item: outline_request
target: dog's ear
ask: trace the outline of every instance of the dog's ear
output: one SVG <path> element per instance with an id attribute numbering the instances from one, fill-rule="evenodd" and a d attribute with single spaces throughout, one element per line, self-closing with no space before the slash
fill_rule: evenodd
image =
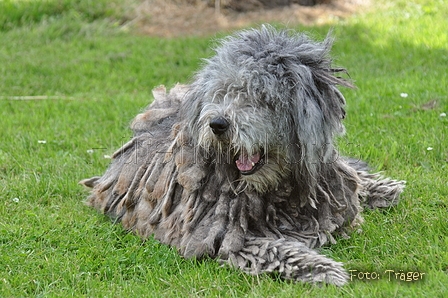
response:
<path id="1" fill-rule="evenodd" d="M 342 86 L 350 88 L 354 88 L 354 85 L 350 81 L 337 76 L 338 73 L 343 73 L 348 75 L 347 71 L 343 68 L 335 68 L 321 69 L 317 68 L 312 70 L 314 79 L 318 89 L 321 91 L 323 99 L 326 105 L 324 105 L 333 116 L 336 116 L 340 119 L 344 119 L 346 114 L 345 109 L 345 98 L 339 90 L 337 86 Z"/>
<path id="2" fill-rule="evenodd" d="M 337 86 L 343 86 L 353 88 L 355 87 L 350 81 L 339 76 L 339 74 L 349 75 L 344 68 L 335 68 L 331 66 L 332 62 L 329 54 L 333 44 L 332 32 L 330 31 L 323 42 L 315 42 L 305 37 L 301 39 L 301 44 L 298 46 L 297 57 L 303 67 L 297 67 L 297 76 L 301 82 L 298 86 L 307 94 L 302 94 L 302 98 L 314 100 L 316 107 L 322 114 L 322 124 L 326 130 L 336 134 L 340 134 L 344 132 L 341 120 L 345 118 L 345 98 L 339 90 Z"/>
<path id="3" fill-rule="evenodd" d="M 203 103 L 203 99 L 205 95 L 203 91 L 194 84 L 189 86 L 189 90 L 187 91 L 181 104 L 180 109 L 182 117 L 182 120 L 185 125 L 184 129 L 188 130 L 188 135 L 194 136 L 195 132 L 197 132 L 198 128 L 197 126 L 199 121 L 200 113 L 202 109 Z"/>
<path id="4" fill-rule="evenodd" d="M 332 40 L 329 35 L 322 43 L 312 41 L 302 35 L 296 45 L 296 62 L 290 69 L 293 76 L 294 84 L 292 91 L 292 105 L 291 113 L 295 127 L 295 137 L 300 145 L 301 171 L 306 171 L 303 177 L 317 177 L 321 165 L 334 162 L 335 149 L 333 145 L 333 140 L 335 136 L 343 134 L 345 130 L 342 121 L 345 116 L 345 98 L 338 89 L 338 85 L 354 87 L 349 81 L 337 76 L 338 73 L 345 73 L 344 69 L 331 67 L 331 60 L 328 55 L 332 45 Z"/>

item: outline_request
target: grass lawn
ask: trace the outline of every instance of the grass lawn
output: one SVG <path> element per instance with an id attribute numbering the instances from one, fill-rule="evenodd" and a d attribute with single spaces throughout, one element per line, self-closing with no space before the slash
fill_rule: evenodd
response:
<path id="1" fill-rule="evenodd" d="M 152 88 L 161 84 L 171 87 L 177 82 L 188 82 L 203 58 L 211 55 L 212 38 L 187 37 L 174 39 L 153 38 L 122 30 L 118 24 L 124 19 L 114 1 L 75 1 L 0 1 L 0 297 L 133 297 L 196 297 L 300 297 L 446 297 L 448 293 L 448 87 L 448 6 L 445 0 L 378 0 L 372 10 L 333 24 L 336 41 L 333 53 L 336 64 L 346 67 L 358 87 L 354 90 L 343 90 L 348 103 L 347 135 L 338 141 L 343 153 L 369 161 L 373 167 L 391 177 L 407 180 L 407 187 L 398 206 L 392 209 L 365 213 L 364 231 L 323 250 L 326 255 L 343 262 L 353 275 L 353 281 L 341 288 L 287 282 L 268 276 L 250 276 L 228 268 L 220 268 L 217 262 L 184 260 L 172 249 L 151 240 L 143 242 L 82 203 L 88 193 L 76 183 L 81 179 L 103 173 L 109 162 L 108 156 L 131 136 L 128 126 L 132 118 L 150 102 Z M 322 40 L 330 26 L 326 25 L 300 28 Z M 399 281 L 405 272 L 418 272 L 419 281 Z"/>

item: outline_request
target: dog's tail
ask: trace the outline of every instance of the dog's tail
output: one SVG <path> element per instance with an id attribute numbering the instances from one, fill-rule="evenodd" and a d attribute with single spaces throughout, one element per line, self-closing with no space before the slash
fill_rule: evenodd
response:
<path id="1" fill-rule="evenodd" d="M 333 284 L 339 286 L 343 285 L 348 281 L 348 276 L 341 263 L 333 260 L 316 252 L 305 245 L 297 241 L 291 241 L 284 239 L 275 239 L 253 237 L 247 239 L 243 249 L 237 252 L 230 252 L 227 259 L 221 260 L 250 274 L 257 275 L 261 273 L 269 273 L 278 272 L 282 278 L 304 282 Z"/>

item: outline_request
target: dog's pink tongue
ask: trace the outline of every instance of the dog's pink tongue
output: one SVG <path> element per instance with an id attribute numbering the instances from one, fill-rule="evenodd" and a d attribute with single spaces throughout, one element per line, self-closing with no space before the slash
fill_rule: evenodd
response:
<path id="1" fill-rule="evenodd" d="M 260 159 L 260 155 L 261 154 L 257 153 L 251 156 L 249 156 L 245 153 L 242 153 L 236 161 L 236 165 L 237 167 L 240 171 L 244 172 L 252 170 L 255 165 Z"/>

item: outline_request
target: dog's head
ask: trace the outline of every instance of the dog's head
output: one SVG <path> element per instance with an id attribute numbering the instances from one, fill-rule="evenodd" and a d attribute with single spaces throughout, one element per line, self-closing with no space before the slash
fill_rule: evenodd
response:
<path id="1" fill-rule="evenodd" d="M 206 64 L 196 76 L 181 112 L 185 117 L 188 133 L 196 144 L 210 156 L 219 156 L 220 161 L 232 165 L 240 181 L 244 181 L 247 186 L 259 192 L 265 192 L 273 189 L 286 177 L 294 176 L 298 179 L 315 180 L 321 164 L 330 162 L 334 153 L 333 137 L 344 132 L 342 121 L 345 115 L 345 100 L 335 85 L 351 85 L 343 79 L 335 77 L 334 73 L 344 70 L 331 68 L 331 60 L 327 57 L 333 41 L 328 37 L 322 42 L 314 42 L 303 34 L 291 34 L 287 30 L 279 31 L 270 26 L 263 26 L 258 30 L 247 30 L 225 39 L 216 50 L 216 55 L 206 60 Z"/>

